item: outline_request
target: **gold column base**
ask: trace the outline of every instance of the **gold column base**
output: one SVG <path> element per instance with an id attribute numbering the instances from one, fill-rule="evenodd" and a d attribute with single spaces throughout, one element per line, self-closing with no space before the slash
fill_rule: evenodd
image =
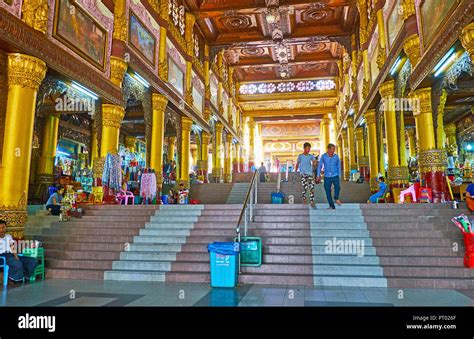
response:
<path id="1" fill-rule="evenodd" d="M 231 183 L 232 181 L 232 174 L 224 174 L 224 182 L 227 183 Z"/>
<path id="2" fill-rule="evenodd" d="M 418 162 L 420 170 L 420 173 L 438 172 L 442 172 L 446 169 L 447 165 L 447 153 L 445 149 L 432 149 L 428 150 L 420 150 L 418 158 Z"/>
<path id="3" fill-rule="evenodd" d="M 394 166 L 388 168 L 388 178 L 390 183 L 393 184 L 407 184 L 409 181 L 409 174 L 408 167 L 406 166 Z"/>
<path id="4" fill-rule="evenodd" d="M 222 177 L 222 173 L 221 169 L 217 168 L 213 168 L 212 171 L 212 178 L 214 182 L 220 183 Z"/>
<path id="5" fill-rule="evenodd" d="M 361 168 L 359 167 L 369 166 L 369 157 L 367 156 L 362 156 L 358 157 L 358 167 Z"/>

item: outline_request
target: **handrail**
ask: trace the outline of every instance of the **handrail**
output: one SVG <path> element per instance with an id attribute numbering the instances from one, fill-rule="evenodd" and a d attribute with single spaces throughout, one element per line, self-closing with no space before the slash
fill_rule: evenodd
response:
<path id="1" fill-rule="evenodd" d="M 256 177 L 258 172 L 259 171 L 255 170 L 252 176 L 252 178 L 241 210 L 237 224 L 236 229 L 237 236 L 238 240 L 239 243 L 240 241 L 240 225 L 245 215 L 245 219 L 246 225 L 244 226 L 247 226 L 247 221 L 246 214 L 247 206 L 249 201 L 249 197 L 252 200 L 253 195 L 251 194 L 253 190 L 254 186 L 256 189 Z M 256 193 L 255 195 L 255 204 L 257 200 L 257 198 Z M 245 236 L 247 232 L 245 228 Z M 252 205 L 251 203 L 250 206 Z"/>

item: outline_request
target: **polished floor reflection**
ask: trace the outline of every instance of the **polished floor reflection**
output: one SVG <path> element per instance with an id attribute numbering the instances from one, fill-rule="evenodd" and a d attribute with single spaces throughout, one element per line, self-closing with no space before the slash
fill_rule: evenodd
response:
<path id="1" fill-rule="evenodd" d="M 474 306 L 474 290 L 426 289 L 355 288 L 337 287 L 280 286 L 262 285 L 244 285 L 234 289 L 228 289 L 210 288 L 207 284 L 185 283 L 167 283 L 125 282 L 82 280 L 71 280 L 51 279 L 21 286 L 1 291 L 0 306 L 159 306 L 225 306 L 229 307 L 288 306 L 326 307 L 337 306 L 385 306 L 389 307 L 398 306 Z"/>

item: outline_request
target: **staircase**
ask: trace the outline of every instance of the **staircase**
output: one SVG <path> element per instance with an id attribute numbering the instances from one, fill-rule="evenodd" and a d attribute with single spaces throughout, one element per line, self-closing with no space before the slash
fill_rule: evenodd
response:
<path id="1" fill-rule="evenodd" d="M 36 235 L 32 238 L 43 241 L 45 247 L 46 275 L 49 278 L 89 279 L 102 280 L 104 276 L 104 271 L 112 269 L 112 262 L 119 259 L 120 254 L 139 232 L 154 213 L 158 206 L 104 205 L 102 206 L 84 206 L 85 215 L 81 218 L 66 222 L 52 222 L 50 228 L 43 229 L 41 235 Z"/>
<path id="2" fill-rule="evenodd" d="M 227 200 L 232 189 L 234 183 L 208 183 L 206 184 L 191 184 L 190 191 L 190 199 L 194 199 L 199 200 L 203 204 L 221 204 Z"/>
<path id="3" fill-rule="evenodd" d="M 44 229 L 50 228 L 52 223 L 58 221 L 58 216 L 47 215 L 45 209 L 44 205 L 29 205 L 27 209 L 29 214 L 27 221 L 25 225 L 25 239 L 31 239 L 37 235 L 41 235 Z"/>
<path id="4" fill-rule="evenodd" d="M 249 183 L 234 183 L 226 202 L 228 204 L 239 204 L 241 205 L 243 201 L 244 201 L 249 188 Z"/>
<path id="5" fill-rule="evenodd" d="M 449 219 L 460 214 L 464 211 L 451 209 L 449 204 L 409 204 L 405 205 L 385 204 L 377 205 L 361 205 L 363 214 L 375 247 L 389 287 L 398 288 L 437 288 L 470 289 L 474 288 L 474 270 L 465 268 L 463 264 L 464 249 L 462 235 Z M 453 251 L 455 242 L 459 246 L 458 251 Z"/>

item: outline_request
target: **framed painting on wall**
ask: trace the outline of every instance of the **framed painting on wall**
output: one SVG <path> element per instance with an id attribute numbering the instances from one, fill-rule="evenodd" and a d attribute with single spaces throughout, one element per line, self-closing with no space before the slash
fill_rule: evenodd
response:
<path id="1" fill-rule="evenodd" d="M 388 13 L 387 18 L 386 25 L 389 49 L 391 49 L 396 39 L 400 33 L 402 27 L 404 22 L 403 17 L 400 12 L 401 0 L 391 0 L 387 2 L 388 7 L 387 12 Z"/>
<path id="2" fill-rule="evenodd" d="M 155 63 L 156 39 L 153 35 L 145 26 L 140 20 L 140 19 L 131 12 L 130 11 L 129 28 L 129 43 L 133 49 L 137 51 L 141 56 L 153 66 Z"/>
<path id="3" fill-rule="evenodd" d="M 174 61 L 170 58 L 168 58 L 168 82 L 177 90 L 179 94 L 184 95 L 184 74 L 182 71 Z"/>
<path id="4" fill-rule="evenodd" d="M 56 3 L 53 30 L 53 37 L 55 38 L 95 66 L 103 70 L 105 70 L 107 38 L 107 32 L 95 19 L 73 1 L 69 0 L 57 0 Z"/>
<path id="5" fill-rule="evenodd" d="M 435 36 L 445 24 L 450 15 L 459 4 L 459 0 L 421 0 L 418 10 L 419 12 L 419 23 L 421 31 L 423 49 L 426 50 L 433 40 Z"/>

